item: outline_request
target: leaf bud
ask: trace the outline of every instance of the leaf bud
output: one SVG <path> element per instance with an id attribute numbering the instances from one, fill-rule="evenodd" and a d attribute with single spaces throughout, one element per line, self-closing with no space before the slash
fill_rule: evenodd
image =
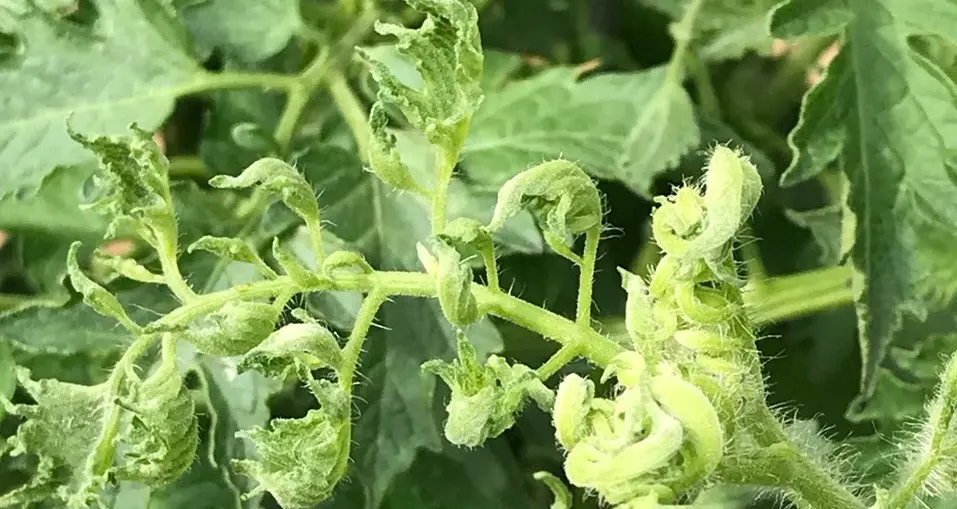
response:
<path id="1" fill-rule="evenodd" d="M 187 253 L 192 253 L 197 250 L 201 250 L 209 252 L 222 259 L 252 264 L 256 266 L 263 275 L 270 278 L 274 278 L 278 276 L 262 259 L 256 251 L 244 240 L 237 238 L 231 238 L 217 237 L 206 235 L 191 244 L 187 249 Z"/>
<path id="2" fill-rule="evenodd" d="M 477 303 L 471 289 L 474 278 L 472 269 L 455 247 L 443 241 L 442 237 L 433 237 L 431 243 L 435 262 L 433 275 L 435 279 L 437 297 L 443 313 L 452 324 L 461 327 L 468 325 L 478 320 L 480 316 Z"/>
<path id="3" fill-rule="evenodd" d="M 274 196 L 278 197 L 282 202 L 312 227 L 316 227 L 320 224 L 319 208 L 311 186 L 299 171 L 283 161 L 275 158 L 264 158 L 255 162 L 244 170 L 240 175 L 235 177 L 223 175 L 214 176 L 209 182 L 212 187 L 234 189 L 251 187 L 255 185 Z"/>
<path id="4" fill-rule="evenodd" d="M 579 443 L 586 430 L 586 419 L 591 408 L 591 403 L 594 398 L 594 383 L 590 380 L 584 379 L 576 374 L 570 374 L 563 379 L 558 388 L 553 409 L 553 423 L 556 433 L 556 438 L 563 448 L 569 450 Z"/>
<path id="5" fill-rule="evenodd" d="M 342 273 L 369 274 L 373 272 L 373 268 L 371 266 L 362 255 L 353 251 L 344 251 L 340 250 L 332 253 L 323 260 L 322 269 L 323 274 L 328 278 L 334 278 L 337 273 Z"/>
<path id="6" fill-rule="evenodd" d="M 105 288 L 88 278 L 81 270 L 77 258 L 77 253 L 81 244 L 78 240 L 70 245 L 67 260 L 67 270 L 71 283 L 75 290 L 81 294 L 84 302 L 98 313 L 115 319 L 132 332 L 138 332 L 141 328 L 131 320 L 117 298 Z"/>

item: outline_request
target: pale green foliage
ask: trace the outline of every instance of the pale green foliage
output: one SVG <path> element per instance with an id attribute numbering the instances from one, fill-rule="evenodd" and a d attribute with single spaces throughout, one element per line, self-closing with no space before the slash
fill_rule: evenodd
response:
<path id="1" fill-rule="evenodd" d="M 463 327 L 474 322 L 480 317 L 476 300 L 471 290 L 473 279 L 473 272 L 467 261 L 463 260 L 459 251 L 440 236 L 430 239 L 431 251 L 434 255 L 434 260 L 429 260 L 426 270 L 436 278 L 436 294 L 443 312 L 447 319 L 456 326 Z M 420 250 L 420 257 L 433 255 L 424 253 Z"/>
<path id="2" fill-rule="evenodd" d="M 352 272 L 350 273 L 367 274 L 372 273 L 373 269 L 361 254 L 351 251 L 340 250 L 332 253 L 322 262 L 322 273 L 328 277 L 333 277 L 337 274 Z"/>
<path id="3" fill-rule="evenodd" d="M 271 158 L 264 158 L 246 168 L 241 175 L 234 177 L 220 175 L 210 179 L 210 185 L 219 188 L 248 188 L 254 186 L 276 197 L 298 215 L 308 224 L 319 224 L 319 208 L 311 187 L 300 172 L 282 160 Z"/>
<path id="4" fill-rule="evenodd" d="M 600 195 L 590 177 L 576 165 L 568 161 L 556 160 L 540 164 L 517 175 L 504 184 L 499 192 L 495 210 L 488 229 L 494 232 L 501 229 L 505 222 L 523 209 L 530 211 L 542 228 L 546 242 L 559 254 L 577 262 L 579 257 L 570 250 L 569 239 L 601 226 L 602 214 Z"/>
<path id="5" fill-rule="evenodd" d="M 125 462 L 114 471 L 118 479 L 136 481 L 152 487 L 163 486 L 179 478 L 192 464 L 199 440 L 193 398 L 185 386 L 176 361 L 173 336 L 168 336 L 163 343 L 162 359 L 156 370 L 143 381 L 133 373 L 128 373 L 120 399 L 122 406 L 131 412 L 131 423 L 125 439 L 130 448 L 125 454 Z"/>
<path id="6" fill-rule="evenodd" d="M 168 180 L 168 162 L 152 140 L 152 134 L 132 124 L 129 128 L 132 136 L 113 137 L 107 136 L 87 137 L 72 130 L 68 131 L 70 136 L 89 150 L 97 154 L 102 171 L 95 174 L 93 178 L 95 185 L 102 195 L 90 206 L 97 212 L 112 219 L 107 231 L 107 236 L 112 236 L 130 229 L 159 250 L 162 242 L 169 242 L 176 237 L 176 227 Z"/>
<path id="7" fill-rule="evenodd" d="M 446 438 L 454 444 L 470 447 L 479 446 L 488 439 L 496 437 L 514 424 L 515 414 L 522 410 L 528 397 L 544 409 L 549 409 L 553 402 L 552 393 L 529 367 L 520 364 L 510 365 L 501 357 L 491 356 L 484 365 L 479 364 L 474 347 L 461 331 L 458 336 L 458 358 L 450 363 L 438 360 L 429 361 L 421 366 L 424 371 L 438 375 L 450 387 L 452 394 L 447 407 L 448 416 L 445 427 Z"/>
<path id="8" fill-rule="evenodd" d="M 258 345 L 245 354 L 239 365 L 240 370 L 255 369 L 268 376 L 283 378 L 292 373 L 297 373 L 303 370 L 309 371 L 327 367 L 337 371 L 342 368 L 342 354 L 335 336 L 323 326 L 315 323 L 303 323 L 286 325 L 271 334 Z"/>
<path id="9" fill-rule="evenodd" d="M 104 385 L 88 387 L 51 380 L 31 381 L 29 372 L 22 368 L 18 372 L 19 383 L 35 401 L 35 405 L 12 405 L 5 399 L 1 400 L 7 412 L 25 417 L 26 421 L 19 427 L 16 436 L 9 440 L 13 447 L 12 454 L 35 454 L 40 462 L 30 483 L 0 498 L 0 504 L 25 503 L 51 496 L 71 508 L 82 508 L 95 498 L 94 493 L 106 480 L 98 452 L 99 443 L 109 418 L 109 388 Z"/>
<path id="10" fill-rule="evenodd" d="M 241 436 L 248 438 L 255 443 L 261 461 L 244 460 L 236 462 L 236 468 L 259 482 L 259 490 L 268 490 L 285 509 L 312 508 L 316 503 L 329 497 L 338 479 L 330 477 L 340 460 L 342 423 L 331 422 L 323 410 L 311 410 L 303 419 L 274 419 L 268 428 L 259 428 L 242 432 Z"/>
<path id="11" fill-rule="evenodd" d="M 421 194 L 427 194 L 426 190 L 416 181 L 409 168 L 402 160 L 396 146 L 397 142 L 396 136 L 388 130 L 388 118 L 383 103 L 375 103 L 371 109 L 369 121 L 372 133 L 369 151 L 369 166 L 379 179 L 396 189 L 411 191 Z"/>
<path id="12" fill-rule="evenodd" d="M 67 264 L 68 272 L 72 286 L 83 296 L 83 302 L 102 315 L 113 318 L 132 331 L 136 331 L 139 327 L 127 316 L 126 312 L 115 296 L 103 287 L 90 279 L 80 269 L 77 259 L 77 253 L 79 249 L 80 242 L 73 242 L 68 253 Z"/>
<path id="13" fill-rule="evenodd" d="M 377 23 L 376 30 L 381 34 L 392 35 L 398 39 L 396 47 L 400 54 L 416 66 L 422 78 L 422 89 L 415 89 L 403 83 L 383 64 L 365 52 L 360 52 L 370 64 L 373 76 L 380 86 L 379 101 L 396 105 L 414 127 L 423 132 L 432 144 L 454 153 L 464 140 L 463 126 L 467 129 L 468 121 L 483 99 L 480 84 L 484 60 L 477 23 L 477 14 L 470 2 L 433 0 L 409 0 L 409 5 L 427 15 L 420 29 L 410 29 L 391 24 Z M 387 149 L 392 145 L 387 139 L 379 142 Z M 378 130 L 377 135 L 385 134 L 383 130 Z M 394 178 L 386 176 L 386 183 Z"/>
<path id="14" fill-rule="evenodd" d="M 252 264 L 256 266 L 264 276 L 275 278 L 276 274 L 262 259 L 248 243 L 240 239 L 234 238 L 227 238 L 208 236 L 204 236 L 187 247 L 187 253 L 191 253 L 198 250 L 208 251 L 223 259 Z"/>
<path id="15" fill-rule="evenodd" d="M 190 325 L 185 338 L 201 352 L 219 356 L 242 355 L 257 345 L 273 332 L 274 326 L 280 311 L 270 304 L 258 302 L 238 302 L 232 301 L 226 303 L 218 310 L 198 319 Z"/>

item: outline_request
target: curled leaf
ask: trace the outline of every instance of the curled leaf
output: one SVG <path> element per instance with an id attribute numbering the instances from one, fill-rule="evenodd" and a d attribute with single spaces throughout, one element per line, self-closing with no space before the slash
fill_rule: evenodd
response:
<path id="1" fill-rule="evenodd" d="M 53 498 L 72 508 L 86 507 L 96 499 L 96 492 L 106 481 L 105 473 L 112 463 L 112 454 L 104 458 L 97 458 L 100 442 L 110 419 L 110 394 L 108 385 L 82 386 L 49 379 L 32 381 L 28 370 L 21 368 L 16 372 L 19 382 L 36 404 L 15 406 L 5 399 L 0 398 L 7 412 L 24 417 L 24 421 L 19 427 L 15 436 L 7 440 L 13 446 L 12 455 L 29 454 L 37 455 L 37 469 L 30 481 L 3 496 L 8 500 L 22 502 L 23 506 L 43 498 Z"/>
<path id="2" fill-rule="evenodd" d="M 585 432 L 586 422 L 585 420 L 590 410 L 591 403 L 594 398 L 594 383 L 590 380 L 585 379 L 576 374 L 569 374 L 560 383 L 557 391 L 553 411 L 553 422 L 558 442 L 567 450 L 575 446 L 580 440 Z"/>
<path id="3" fill-rule="evenodd" d="M 253 247 L 243 240 L 238 238 L 231 238 L 217 237 L 206 235 L 194 242 L 187 248 L 187 252 L 191 253 L 197 250 L 207 251 L 223 259 L 252 264 L 256 266 L 265 277 L 276 278 L 277 274 L 267 265 L 253 248 Z"/>
<path id="4" fill-rule="evenodd" d="M 344 434 L 349 423 L 331 420 L 323 410 L 310 410 L 305 417 L 298 419 L 274 419 L 267 428 L 258 427 L 251 430 L 238 432 L 237 436 L 250 439 L 255 445 L 261 460 L 234 460 L 234 465 L 239 472 L 249 476 L 259 484 L 255 491 L 248 496 L 268 490 L 284 509 L 306 509 L 314 507 L 329 497 L 345 470 L 339 466 L 344 465 L 349 453 L 349 441 Z"/>
<path id="5" fill-rule="evenodd" d="M 658 375 L 651 380 L 651 391 L 663 410 L 679 421 L 686 434 L 689 445 L 688 450 L 683 455 L 684 487 L 687 487 L 709 475 L 716 469 L 722 457 L 724 448 L 723 428 L 713 405 L 704 393 L 694 385 L 675 375 Z"/>
<path id="6" fill-rule="evenodd" d="M 201 352 L 213 355 L 224 356 L 242 355 L 263 341 L 273 330 L 280 312 L 272 305 L 258 302 L 231 301 L 218 310 L 193 322 L 188 330 L 186 339 Z"/>
<path id="7" fill-rule="evenodd" d="M 431 243 L 435 259 L 434 275 L 436 283 L 436 293 L 442 310 L 447 319 L 453 324 L 461 327 L 475 322 L 480 317 L 477 302 L 471 290 L 474 277 L 470 266 L 461 256 L 458 250 L 444 241 L 441 237 L 435 237 Z"/>
<path id="8" fill-rule="evenodd" d="M 478 15 L 473 5 L 465 0 L 407 0 L 408 4 L 426 15 L 420 28 L 412 29 L 392 24 L 376 23 L 376 31 L 381 34 L 395 36 L 398 40 L 396 48 L 420 73 L 423 85 L 419 90 L 403 84 L 384 63 L 376 60 L 367 52 L 359 50 L 359 54 L 370 64 L 372 76 L 380 86 L 378 97 L 380 103 L 396 104 L 411 124 L 423 132 L 431 143 L 455 153 L 464 141 L 463 127 L 482 101 L 481 80 L 484 60 L 478 27 Z"/>
<path id="9" fill-rule="evenodd" d="M 374 270 L 361 254 L 351 251 L 336 251 L 328 256 L 323 260 L 322 269 L 324 275 L 328 278 L 333 278 L 336 273 L 341 273 L 346 272 L 362 274 L 371 274 Z"/>
<path id="10" fill-rule="evenodd" d="M 247 188 L 255 185 L 279 199 L 309 225 L 319 225 L 319 207 L 311 187 L 300 172 L 280 159 L 272 158 L 264 158 L 257 161 L 245 169 L 242 174 L 236 177 L 221 175 L 212 178 L 209 182 L 215 188 Z"/>
<path id="11" fill-rule="evenodd" d="M 106 235 L 111 238 L 126 225 L 131 227 L 155 248 L 161 240 L 176 239 L 176 225 L 168 181 L 168 161 L 153 141 L 151 133 L 131 124 L 129 128 L 132 136 L 115 137 L 109 136 L 86 137 L 68 126 L 69 136 L 99 156 L 100 171 L 93 178 L 94 185 L 101 194 L 89 207 L 112 219 Z"/>
<path id="12" fill-rule="evenodd" d="M 121 276 L 131 280 L 145 283 L 158 284 L 164 284 L 165 280 L 163 276 L 152 272 L 132 259 L 119 256 L 112 256 L 97 250 L 94 255 L 96 262 L 107 267 Z"/>
<path id="13" fill-rule="evenodd" d="M 292 254 L 282 247 L 278 238 L 274 238 L 272 248 L 273 257 L 285 273 L 297 284 L 304 287 L 308 287 L 316 282 L 318 277 L 315 273 L 308 269 Z"/>
<path id="14" fill-rule="evenodd" d="M 563 256 L 577 262 L 579 257 L 571 251 L 569 239 L 601 226 L 602 216 L 601 199 L 597 188 L 589 176 L 575 164 L 564 160 L 554 160 L 536 166 L 517 175 L 505 183 L 500 190 L 489 229 L 493 231 L 499 230 L 507 220 L 524 209 L 529 210 L 542 228 L 546 241 L 552 249 Z"/>
<path id="15" fill-rule="evenodd" d="M 129 330 L 135 332 L 139 331 L 140 327 L 130 319 L 125 310 L 113 294 L 86 276 L 79 267 L 77 255 L 81 242 L 75 241 L 70 246 L 67 259 L 67 268 L 72 286 L 83 296 L 83 302 L 104 316 L 114 318 Z"/>
<path id="16" fill-rule="evenodd" d="M 302 368 L 312 371 L 326 366 L 339 371 L 342 361 L 342 353 L 334 335 L 324 327 L 316 323 L 287 324 L 271 334 L 259 344 L 245 354 L 238 366 L 240 371 L 255 369 L 268 376 L 283 378 L 291 372 L 297 372 Z"/>
<path id="17" fill-rule="evenodd" d="M 401 160 L 401 156 L 396 148 L 397 138 L 387 130 L 388 118 L 381 102 L 377 102 L 371 108 L 369 121 L 372 134 L 369 140 L 369 148 L 368 157 L 370 169 L 375 173 L 378 178 L 393 188 L 414 192 L 423 195 L 427 195 L 428 191 L 421 187 L 412 174 L 408 166 Z"/>
<path id="18" fill-rule="evenodd" d="M 481 445 L 485 440 L 498 436 L 514 424 L 515 416 L 524 406 L 528 398 L 550 411 L 554 398 L 551 392 L 531 369 L 523 365 L 510 365 L 502 358 L 491 356 L 485 366 L 479 364 L 474 348 L 464 334 L 458 333 L 458 358 L 450 363 L 439 360 L 428 361 L 422 365 L 423 371 L 438 375 L 451 388 L 452 396 L 446 408 L 448 416 L 445 426 L 445 437 L 453 444 L 469 447 Z"/>
<path id="19" fill-rule="evenodd" d="M 164 340 L 162 360 L 157 370 L 142 382 L 132 374 L 133 379 L 126 384 L 129 401 L 123 401 L 122 405 L 133 413 L 130 428 L 124 440 L 130 447 L 125 455 L 126 463 L 115 470 L 118 479 L 137 481 L 152 487 L 164 486 L 180 477 L 192 464 L 198 444 L 198 423 L 194 410 L 193 398 L 186 386 L 177 366 L 172 340 L 169 336 Z"/>

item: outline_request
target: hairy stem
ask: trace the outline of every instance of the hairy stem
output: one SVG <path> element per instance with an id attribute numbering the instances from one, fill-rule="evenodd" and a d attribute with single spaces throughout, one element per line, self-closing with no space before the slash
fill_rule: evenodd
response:
<path id="1" fill-rule="evenodd" d="M 432 191 L 432 205 L 431 209 L 432 227 L 432 234 L 441 234 L 447 224 L 447 201 L 448 189 L 463 145 L 470 126 L 471 117 L 467 117 L 458 123 L 452 145 L 448 147 L 437 147 L 434 174 L 434 185 Z"/>
<path id="2" fill-rule="evenodd" d="M 328 89 L 332 99 L 343 116 L 355 139 L 360 158 L 363 162 L 367 162 L 369 141 L 372 135 L 365 108 L 349 85 L 344 75 L 337 71 L 330 74 L 328 81 Z"/>
<path id="3" fill-rule="evenodd" d="M 343 390 L 351 395 L 353 379 L 359 363 L 359 357 L 364 343 L 378 311 L 389 295 L 379 287 L 375 287 L 368 294 L 364 300 L 357 315 L 352 331 L 346 344 L 342 349 L 343 359 L 343 368 L 340 372 L 339 383 Z"/>
<path id="4" fill-rule="evenodd" d="M 950 358 L 941 379 L 940 389 L 928 411 L 928 418 L 922 432 L 915 439 L 918 444 L 916 457 L 911 459 L 909 467 L 903 470 L 905 474 L 880 508 L 885 509 L 903 509 L 916 499 L 920 493 L 926 486 L 941 462 L 953 456 L 952 438 L 948 444 L 948 435 L 952 433 L 951 429 L 957 397 L 957 354 L 953 354 Z"/>
<path id="5" fill-rule="evenodd" d="M 576 316 L 576 321 L 581 325 L 586 327 L 590 325 L 595 264 L 597 259 L 597 252 L 601 234 L 601 230 L 600 225 L 586 231 L 585 243 L 580 270 L 580 274 Z"/>
<path id="6" fill-rule="evenodd" d="M 340 274 L 335 280 L 317 277 L 307 285 L 299 286 L 288 275 L 275 279 L 237 285 L 227 290 L 201 295 L 147 326 L 147 330 L 157 330 L 187 323 L 218 309 L 228 301 L 249 300 L 272 297 L 291 290 L 299 292 L 328 291 L 351 291 L 366 292 L 378 287 L 386 296 L 399 295 L 425 297 L 435 297 L 435 282 L 428 274 L 417 272 L 394 272 L 379 271 L 369 274 Z M 576 323 L 552 312 L 502 292 L 495 292 L 483 285 L 474 282 L 472 290 L 479 306 L 493 315 L 519 325 L 561 344 L 578 341 L 582 344 L 582 355 L 599 366 L 607 366 L 614 356 L 623 351 L 623 347 L 593 329 L 581 327 Z"/>
<path id="7" fill-rule="evenodd" d="M 851 286 L 852 269 L 845 266 L 835 266 L 784 276 L 760 280 L 754 280 L 750 282 L 743 293 L 749 316 L 756 324 L 766 324 L 794 318 L 852 303 L 853 297 Z"/>
<path id="8" fill-rule="evenodd" d="M 181 273 L 178 265 L 177 256 L 177 247 L 175 241 L 161 235 L 157 249 L 158 258 L 161 264 L 164 279 L 166 284 L 178 299 L 182 302 L 186 302 L 195 298 L 196 294 L 187 283 Z"/>
<path id="9" fill-rule="evenodd" d="M 536 373 L 541 380 L 546 380 L 555 374 L 563 367 L 571 362 L 580 355 L 581 345 L 575 342 L 565 344 L 543 364 L 536 369 Z"/>

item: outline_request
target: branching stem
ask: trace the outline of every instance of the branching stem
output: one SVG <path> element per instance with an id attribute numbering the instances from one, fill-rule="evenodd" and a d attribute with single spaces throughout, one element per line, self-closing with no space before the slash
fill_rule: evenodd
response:
<path id="1" fill-rule="evenodd" d="M 585 235 L 585 243 L 580 270 L 580 275 L 576 317 L 576 322 L 583 327 L 590 327 L 593 287 L 594 275 L 597 256 L 597 252 L 601 234 L 601 226 L 595 226 L 587 231 Z"/>

